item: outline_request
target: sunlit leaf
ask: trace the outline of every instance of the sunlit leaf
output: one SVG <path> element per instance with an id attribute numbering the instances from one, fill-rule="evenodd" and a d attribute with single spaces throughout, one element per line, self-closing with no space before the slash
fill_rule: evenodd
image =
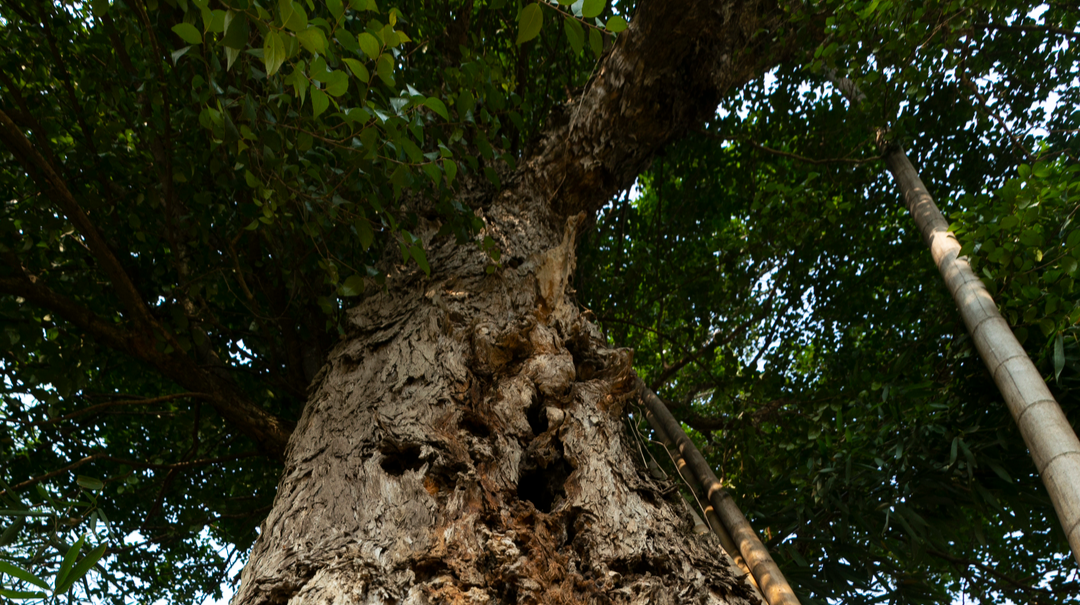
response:
<path id="1" fill-rule="evenodd" d="M 535 38 L 541 31 L 543 20 L 543 13 L 539 3 L 535 2 L 526 5 L 521 11 L 518 20 L 518 29 L 517 44 L 521 44 Z"/>
<path id="2" fill-rule="evenodd" d="M 381 52 L 381 44 L 373 35 L 368 32 L 363 32 L 358 35 L 358 42 L 361 49 L 369 58 L 374 59 L 378 58 Z"/>
<path id="3" fill-rule="evenodd" d="M 584 0 L 582 7 L 582 16 L 586 18 L 594 18 L 600 15 L 606 7 L 606 0 Z"/>
<path id="4" fill-rule="evenodd" d="M 286 52 L 284 44 L 279 33 L 275 31 L 269 31 L 265 37 L 263 51 L 263 59 L 266 69 L 267 76 L 272 76 L 279 70 L 286 57 Z"/>

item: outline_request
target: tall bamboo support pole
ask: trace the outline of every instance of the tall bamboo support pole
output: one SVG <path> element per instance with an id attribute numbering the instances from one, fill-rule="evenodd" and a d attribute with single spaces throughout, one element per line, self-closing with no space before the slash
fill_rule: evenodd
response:
<path id="1" fill-rule="evenodd" d="M 656 430 L 673 443 L 707 496 L 713 508 L 748 566 L 760 589 L 770 605 L 799 605 L 799 602 L 785 578 L 752 528 L 727 491 L 723 489 L 713 471 L 662 401 L 639 380 L 638 387 L 647 411 L 647 419 Z"/>
<path id="2" fill-rule="evenodd" d="M 1001 315 L 984 283 L 975 275 L 966 258 L 959 256 L 960 245 L 902 148 L 896 146 L 885 154 L 886 163 L 899 187 L 905 203 L 926 243 L 983 361 L 989 370 L 1019 428 L 1057 513 L 1075 559 L 1080 565 L 1080 441 L 1041 376 Z M 853 104 L 865 103 L 866 97 L 854 82 L 829 70 L 826 75 Z"/>
<path id="3" fill-rule="evenodd" d="M 1022 434 L 1037 469 L 1054 505 L 1075 559 L 1080 564 L 1080 441 L 1041 376 L 1001 315 L 984 283 L 975 275 L 966 259 L 958 255 L 961 247 L 902 148 L 895 148 L 885 155 L 887 166 L 898 184 L 906 204 L 957 306 L 980 355 L 989 370 Z"/>

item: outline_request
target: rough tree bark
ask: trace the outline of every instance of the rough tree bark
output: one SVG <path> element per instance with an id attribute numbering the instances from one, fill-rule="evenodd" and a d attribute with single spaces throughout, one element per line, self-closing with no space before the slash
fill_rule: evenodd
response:
<path id="1" fill-rule="evenodd" d="M 575 237 L 587 215 L 634 179 L 661 147 L 712 116 L 721 95 L 784 57 L 787 47 L 773 36 L 784 15 L 776 3 L 766 0 L 743 3 L 644 0 L 581 98 L 570 104 L 499 192 L 478 192 L 471 201 L 502 250 L 503 266 L 492 275 L 485 271 L 491 260 L 474 247 L 425 237 L 433 275 L 398 269 L 383 290 L 349 313 L 350 334 L 334 351 L 313 384 L 309 401 L 291 440 L 277 498 L 245 570 L 234 603 L 585 603 L 740 603 L 757 601 L 717 542 L 694 535 L 682 498 L 647 474 L 623 419 L 623 405 L 635 392 L 630 351 L 611 348 L 573 301 L 567 285 L 575 264 Z"/>

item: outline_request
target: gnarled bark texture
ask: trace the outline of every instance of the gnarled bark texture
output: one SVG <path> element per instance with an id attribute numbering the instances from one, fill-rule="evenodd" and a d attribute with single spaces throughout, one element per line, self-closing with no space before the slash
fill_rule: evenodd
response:
<path id="1" fill-rule="evenodd" d="M 501 247 L 505 265 L 491 275 L 485 271 L 491 260 L 476 248 L 439 240 L 425 240 L 434 273 L 430 277 L 402 271 L 390 277 L 387 290 L 368 298 L 348 315 L 352 332 L 331 354 L 291 440 L 277 499 L 253 552 L 234 603 L 748 603 L 758 601 L 717 543 L 692 534 L 692 523 L 679 496 L 645 472 L 622 409 L 634 391 L 630 352 L 610 347 L 574 303 L 567 286 L 574 267 L 574 238 L 586 216 L 644 169 L 658 149 L 710 116 L 724 91 L 751 78 L 780 57 L 770 33 L 781 17 L 777 4 L 645 1 L 586 91 L 551 128 L 501 192 L 480 195 L 485 230 Z"/>

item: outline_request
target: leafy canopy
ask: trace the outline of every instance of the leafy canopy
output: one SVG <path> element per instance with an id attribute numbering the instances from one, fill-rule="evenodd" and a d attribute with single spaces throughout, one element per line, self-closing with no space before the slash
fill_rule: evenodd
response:
<path id="1" fill-rule="evenodd" d="M 949 603 L 961 592 L 979 603 L 1075 601 L 1080 585 L 1063 533 L 1021 439 L 880 160 L 880 142 L 905 146 L 985 282 L 1076 427 L 1079 297 L 1074 288 L 1080 239 L 1073 223 L 1080 199 L 1077 159 L 1077 11 L 1064 5 L 1035 6 L 866 2 L 807 18 L 824 20 L 827 34 L 806 65 L 782 67 L 724 104 L 715 120 L 655 161 L 640 183 L 640 194 L 614 201 L 598 220 L 598 229 L 584 242 L 576 286 L 612 340 L 635 347 L 635 366 L 681 417 L 762 532 L 773 555 L 804 597 L 850 602 Z M 828 80 L 831 73 L 855 79 L 868 101 L 852 107 Z"/>

